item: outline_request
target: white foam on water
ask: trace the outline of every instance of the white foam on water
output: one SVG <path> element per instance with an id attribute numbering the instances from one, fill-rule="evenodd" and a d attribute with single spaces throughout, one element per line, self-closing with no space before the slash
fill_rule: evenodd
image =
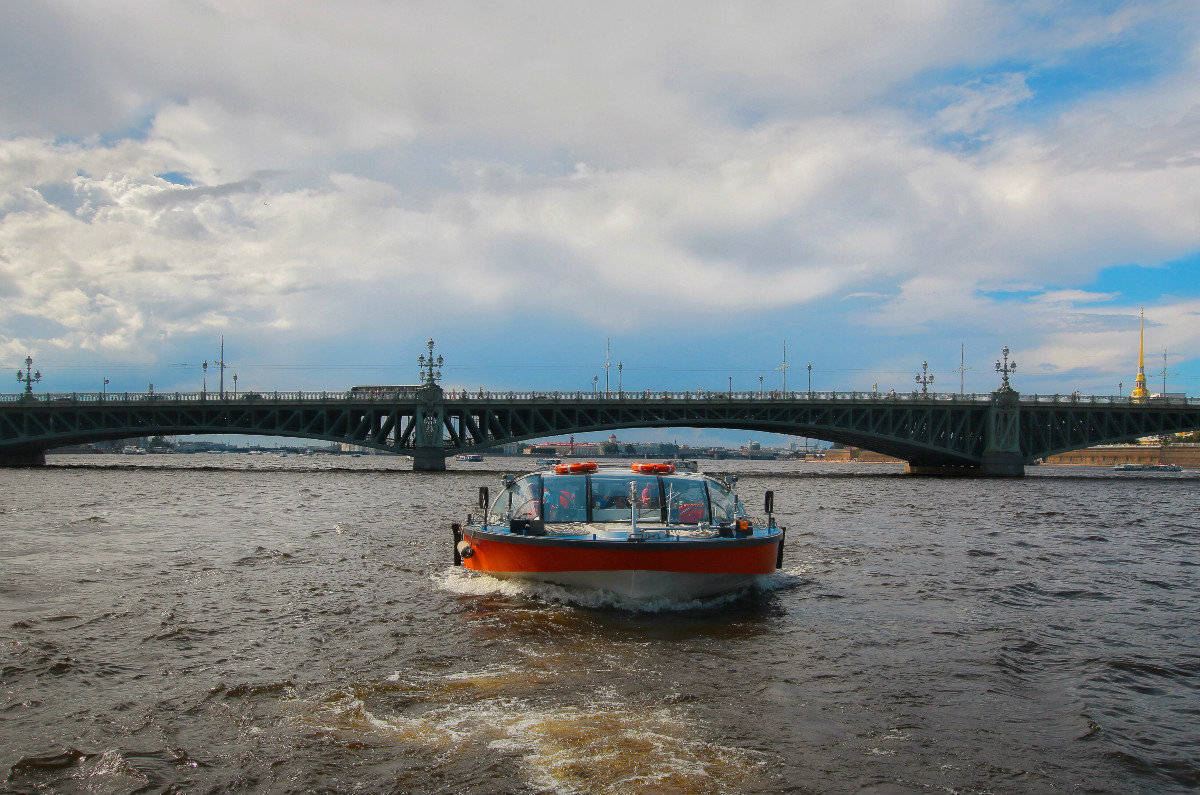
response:
<path id="1" fill-rule="evenodd" d="M 501 596 L 540 601 L 545 603 L 597 609 L 611 609 L 643 613 L 674 612 L 715 609 L 729 604 L 755 592 L 772 592 L 794 587 L 806 581 L 800 569 L 788 569 L 760 576 L 753 586 L 715 596 L 690 599 L 674 599 L 666 597 L 634 598 L 599 589 L 568 587 L 555 584 L 516 579 L 504 579 L 456 566 L 452 566 L 433 575 L 431 579 L 438 587 L 456 594 L 475 596 Z"/>
<path id="2" fill-rule="evenodd" d="M 446 679 L 477 681 L 504 677 L 518 670 L 496 667 L 477 672 L 459 672 L 448 677 L 412 684 L 410 693 L 430 705 L 417 715 L 374 715 L 359 695 L 343 692 L 321 702 L 311 719 L 327 730 L 371 735 L 441 752 L 472 753 L 490 751 L 519 757 L 521 771 L 532 789 L 565 795 L 674 792 L 705 793 L 739 792 L 760 780 L 768 759 L 762 752 L 718 744 L 706 738 L 704 730 L 680 707 L 672 705 L 645 705 L 622 702 L 609 688 L 592 694 L 582 703 L 551 705 L 536 703 L 530 698 L 508 695 L 478 697 L 446 703 L 455 687 L 446 688 Z"/>
<path id="3" fill-rule="evenodd" d="M 148 777 L 139 771 L 123 757 L 118 750 L 109 749 L 96 756 L 89 756 L 80 760 L 78 770 L 72 774 L 72 778 L 86 780 L 85 788 L 89 790 L 109 792 L 126 791 L 141 791 L 148 783 Z"/>

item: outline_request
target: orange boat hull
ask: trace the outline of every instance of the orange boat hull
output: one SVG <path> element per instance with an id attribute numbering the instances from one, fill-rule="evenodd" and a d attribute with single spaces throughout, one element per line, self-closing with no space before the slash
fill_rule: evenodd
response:
<path id="1" fill-rule="evenodd" d="M 613 542 L 514 536 L 498 537 L 490 533 L 468 533 L 463 534 L 472 551 L 463 561 L 463 566 L 499 577 L 527 579 L 581 587 L 599 588 L 638 598 L 649 597 L 693 598 L 740 589 L 775 571 L 782 536 L 694 541 Z"/>

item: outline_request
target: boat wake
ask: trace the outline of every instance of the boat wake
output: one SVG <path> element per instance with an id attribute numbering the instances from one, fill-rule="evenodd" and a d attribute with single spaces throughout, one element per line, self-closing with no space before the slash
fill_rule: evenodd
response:
<path id="1" fill-rule="evenodd" d="M 706 793 L 739 792 L 761 786 L 770 758 L 761 752 L 714 741 L 707 727 L 678 705 L 628 700 L 602 688 L 592 693 L 571 693 L 571 704 L 550 696 L 545 680 L 553 681 L 554 676 L 530 678 L 529 669 L 498 667 L 482 671 L 461 672 L 444 677 L 408 678 L 398 673 L 385 680 L 335 690 L 318 699 L 293 703 L 298 719 L 327 733 L 337 742 L 377 745 L 390 742 L 447 770 L 447 761 L 466 756 L 476 759 L 483 748 L 494 759 L 515 758 L 529 789 L 561 795 L 683 792 Z M 406 705 L 400 712 L 390 705 L 398 700 Z"/>
<path id="2" fill-rule="evenodd" d="M 452 565 L 433 575 L 431 579 L 441 589 L 457 594 L 471 596 L 500 596 L 594 609 L 611 609 L 641 613 L 679 612 L 712 610 L 754 595 L 782 590 L 795 587 L 807 581 L 801 569 L 788 569 L 761 576 L 749 587 L 715 596 L 691 599 L 653 598 L 634 598 L 599 589 L 566 587 L 550 583 L 516 579 L 503 579 Z"/>

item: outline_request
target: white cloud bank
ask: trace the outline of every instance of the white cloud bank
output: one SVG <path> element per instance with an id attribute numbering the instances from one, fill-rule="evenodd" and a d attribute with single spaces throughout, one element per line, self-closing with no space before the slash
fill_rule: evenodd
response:
<path id="1" fill-rule="evenodd" d="M 1181 4 L 1072 14 L 1053 5 L 955 2 L 703 5 L 288 3 L 165 2 L 8 4 L 0 16 L 0 357 L 16 360 L 29 351 L 90 351 L 119 360 L 154 358 L 176 338 L 235 329 L 258 338 L 360 335 L 386 323 L 397 330 L 529 304 L 572 305 L 579 321 L 602 330 L 674 322 L 675 313 L 807 308 L 851 294 L 881 295 L 870 321 L 892 330 L 934 324 L 1022 331 L 1047 363 L 1102 361 L 1118 343 L 1085 324 L 1052 326 L 1045 302 L 995 302 L 979 293 L 985 285 L 1030 284 L 1052 289 L 1059 316 L 1083 317 L 1090 296 L 1071 292 L 1110 264 L 1161 262 L 1200 251 L 1200 103 L 1194 16 Z M 1009 67 L 986 81 L 969 73 L 996 62 L 1051 62 L 1065 52 L 1119 40 L 1148 20 L 1175 20 L 1192 53 L 1152 84 L 1085 95 L 1042 119 L 1023 118 L 1019 108 L 1036 99 L 1025 74 Z M 1160 312 L 1180 350 L 1200 343 L 1191 295 Z M 937 97 L 936 112 L 915 112 L 903 97 Z M 968 72 L 922 89 L 929 74 Z M 194 181 L 182 187 L 155 175 L 177 172 Z M 949 145 L 947 136 L 968 136 L 971 146 Z"/>

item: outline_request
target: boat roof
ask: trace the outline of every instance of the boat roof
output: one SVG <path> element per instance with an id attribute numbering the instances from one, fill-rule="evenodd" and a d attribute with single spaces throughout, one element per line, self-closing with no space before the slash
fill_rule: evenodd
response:
<path id="1" fill-rule="evenodd" d="M 531 476 L 560 477 L 588 475 L 595 476 L 622 476 L 635 477 L 658 476 L 675 480 L 704 481 L 717 483 L 726 488 L 731 480 L 736 482 L 737 476 L 718 477 L 712 474 L 677 469 L 666 462 L 638 462 L 634 464 L 597 464 L 593 462 L 565 462 L 561 464 L 547 466 L 516 476 L 514 480 L 522 480 Z M 634 467 L 648 465 L 658 469 L 639 470 Z M 571 471 L 575 466 L 582 467 L 575 471 Z"/>

